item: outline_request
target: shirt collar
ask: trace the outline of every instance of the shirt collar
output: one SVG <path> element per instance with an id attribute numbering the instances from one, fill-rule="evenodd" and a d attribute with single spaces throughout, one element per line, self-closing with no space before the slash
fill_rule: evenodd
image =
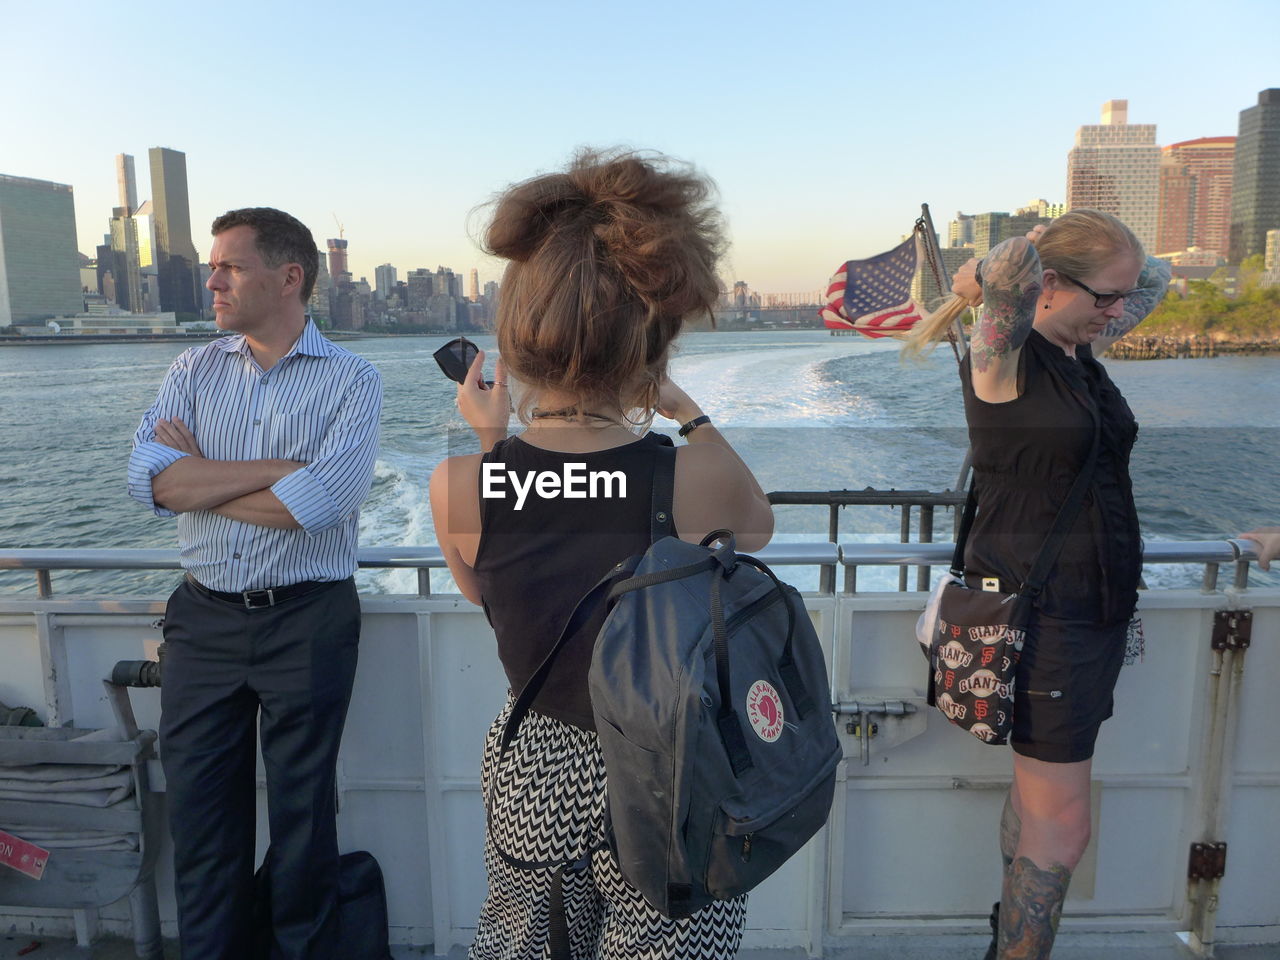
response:
<path id="1" fill-rule="evenodd" d="M 333 345 L 323 336 L 309 317 L 301 334 L 282 360 L 297 354 L 318 357 L 328 357 L 333 351 Z M 251 356 L 251 351 L 244 334 L 237 334 L 214 342 L 213 347 L 225 352 L 236 352 L 244 356 Z"/>

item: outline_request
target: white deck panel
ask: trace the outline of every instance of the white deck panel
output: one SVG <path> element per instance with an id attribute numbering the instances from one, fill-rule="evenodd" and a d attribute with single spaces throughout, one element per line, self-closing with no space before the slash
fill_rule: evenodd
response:
<path id="1" fill-rule="evenodd" d="M 921 938 L 980 934 L 1000 885 L 996 827 L 1011 768 L 1010 755 L 964 736 L 922 703 L 926 668 L 912 630 L 924 594 L 868 593 L 807 598 L 828 655 L 835 701 L 915 698 L 922 712 L 904 721 L 886 720 L 862 764 L 862 743 L 841 728 L 847 754 L 831 822 L 811 845 L 751 896 L 746 946 L 874 957 L 874 947 L 894 942 L 906 957 Z M 1222 800 L 1229 855 L 1218 908 L 1219 941 L 1280 943 L 1280 740 L 1276 735 L 1280 681 L 1280 590 L 1254 589 L 1243 594 L 1181 590 L 1143 593 L 1146 661 L 1122 671 L 1113 719 L 1104 725 L 1095 763 L 1097 809 L 1096 845 L 1075 880 L 1063 920 L 1064 946 L 1117 931 L 1162 942 L 1189 923 L 1187 856 L 1191 840 L 1204 839 L 1209 674 L 1213 660 L 1208 641 L 1214 610 L 1235 604 L 1255 610 L 1253 642 L 1242 673 L 1230 788 Z M 480 610 L 458 597 L 365 597 L 360 665 L 340 760 L 340 838 L 344 849 L 369 849 L 386 873 L 393 942 L 447 952 L 469 941 L 484 890 L 479 762 L 483 738 L 506 693 L 492 634 Z M 106 726 L 112 719 L 100 682 L 117 660 L 154 656 L 163 600 L 54 597 L 48 600 L 0 598 L 0 702 L 29 705 L 79 726 Z M 158 690 L 133 690 L 132 699 L 142 727 L 158 724 Z M 158 870 L 165 934 L 175 932 L 167 849 Z M 121 903 L 102 910 L 102 929 L 126 934 L 128 913 Z M 65 671 L 49 680 L 41 650 L 41 637 L 65 658 Z M 0 908 L 0 930 L 33 922 L 33 913 Z M 38 922 L 53 933 L 61 921 L 45 913 Z M 265 847 L 265 809 L 260 809 L 260 850 Z M 949 956 L 940 940 L 932 956 Z"/>

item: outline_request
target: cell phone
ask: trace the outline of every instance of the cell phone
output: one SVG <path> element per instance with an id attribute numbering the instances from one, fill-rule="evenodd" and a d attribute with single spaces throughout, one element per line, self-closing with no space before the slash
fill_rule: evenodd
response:
<path id="1" fill-rule="evenodd" d="M 446 377 L 458 383 L 463 382 L 471 365 L 479 352 L 478 346 L 464 337 L 457 337 L 436 350 L 433 355 L 439 367 Z M 493 387 L 493 381 L 484 381 L 487 387 Z"/>

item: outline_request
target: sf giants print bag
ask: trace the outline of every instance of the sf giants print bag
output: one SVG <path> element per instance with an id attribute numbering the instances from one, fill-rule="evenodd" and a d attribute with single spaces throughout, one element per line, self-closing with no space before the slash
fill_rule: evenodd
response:
<path id="1" fill-rule="evenodd" d="M 1095 410 L 1093 444 L 1083 468 L 1077 476 L 1022 586 L 1013 593 L 1001 592 L 997 578 L 982 578 L 981 590 L 969 586 L 964 574 L 964 552 L 977 507 L 976 479 L 971 481 L 950 570 L 938 587 L 936 620 L 924 614 L 917 629 L 918 639 L 929 644 L 926 654 L 930 662 L 927 702 L 937 706 L 947 719 L 990 745 L 1006 744 L 1012 726 L 1016 667 L 1034 605 L 1076 519 L 1094 475 L 1100 441 L 1100 421 Z"/>

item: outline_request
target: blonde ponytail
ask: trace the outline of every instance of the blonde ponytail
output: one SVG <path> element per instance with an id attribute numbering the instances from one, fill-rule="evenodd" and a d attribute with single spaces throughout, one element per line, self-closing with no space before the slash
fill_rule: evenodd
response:
<path id="1" fill-rule="evenodd" d="M 930 353 L 937 342 L 946 339 L 954 321 L 963 315 L 970 305 L 963 297 L 953 295 L 936 310 L 914 326 L 903 342 L 901 354 L 904 359 L 922 359 Z"/>

